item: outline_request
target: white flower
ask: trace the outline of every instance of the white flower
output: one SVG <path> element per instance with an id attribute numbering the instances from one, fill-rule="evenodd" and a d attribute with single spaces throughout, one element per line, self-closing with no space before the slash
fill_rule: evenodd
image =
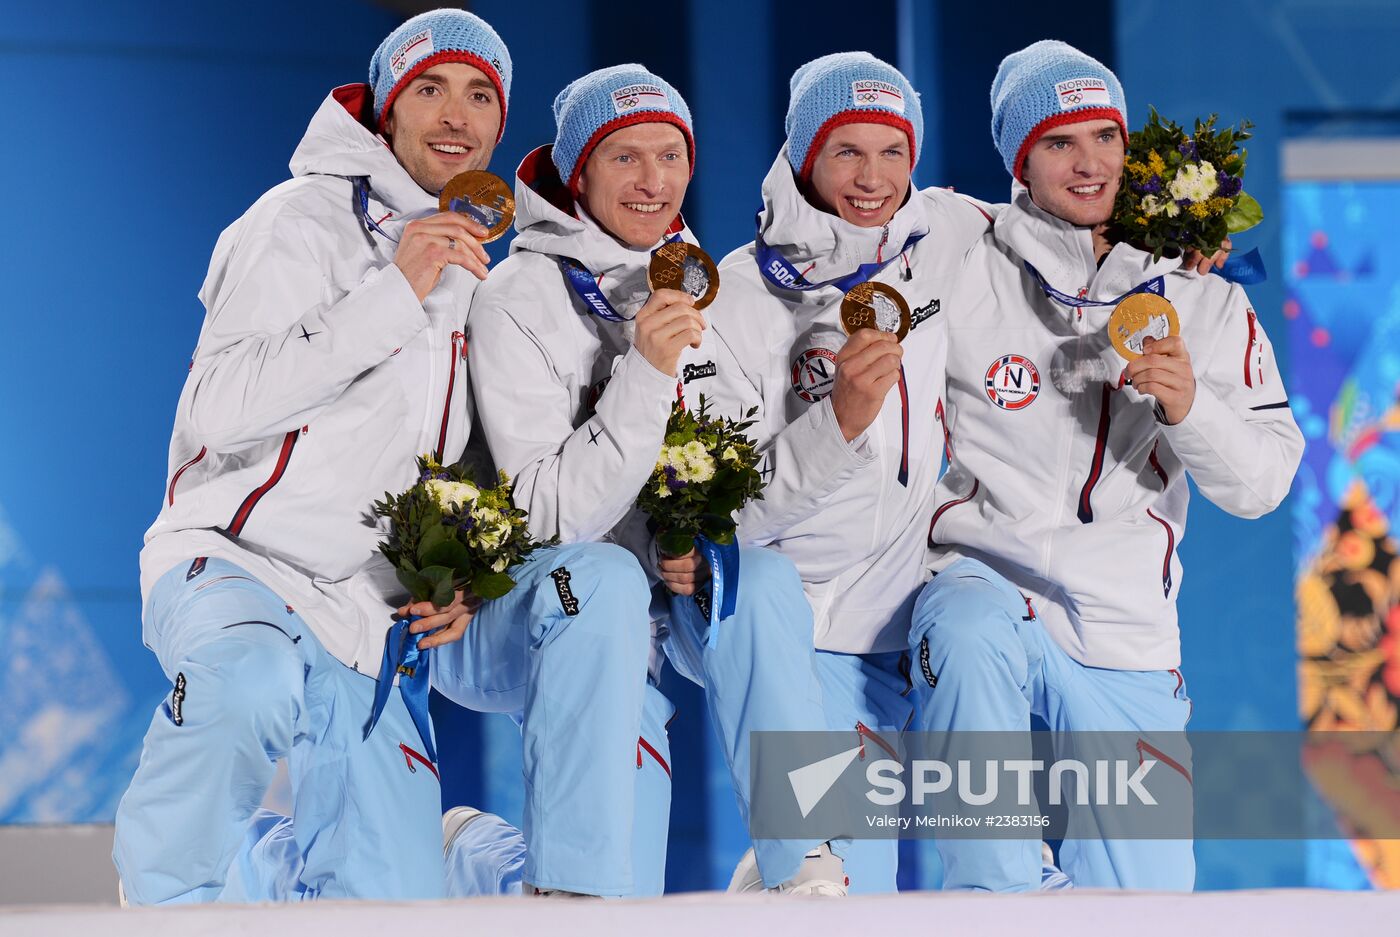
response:
<path id="1" fill-rule="evenodd" d="M 1169 186 L 1169 192 L 1174 200 L 1185 199 L 1194 202 L 1207 200 L 1214 195 L 1218 187 L 1215 167 L 1207 160 L 1199 163 L 1187 163 L 1181 166 Z M 1168 215 L 1174 214 L 1168 209 Z"/>
<path id="2" fill-rule="evenodd" d="M 670 496 L 671 492 L 665 480 L 663 480 L 657 484 L 656 494 L 661 498 L 666 498 Z"/>
<path id="3" fill-rule="evenodd" d="M 438 479 L 431 479 L 423 484 L 444 512 L 450 512 L 454 504 L 463 507 L 475 503 L 479 495 L 479 490 L 473 485 L 463 482 L 450 481 Z"/>
<path id="4" fill-rule="evenodd" d="M 705 453 L 702 459 L 688 462 L 688 481 L 703 482 L 710 480 L 715 474 L 716 466 L 712 457 Z"/>
<path id="5" fill-rule="evenodd" d="M 721 455 L 721 458 L 725 461 L 734 462 L 739 460 L 739 454 L 734 446 L 728 446 Z"/>
<path id="6" fill-rule="evenodd" d="M 506 557 L 502 556 L 494 560 L 491 566 L 493 572 L 498 573 L 504 572 L 508 567 L 508 562 Z"/>
<path id="7" fill-rule="evenodd" d="M 1147 195 L 1142 200 L 1141 206 L 1144 214 L 1150 217 L 1160 214 L 1164 209 L 1166 203 L 1156 195 Z"/>
<path id="8" fill-rule="evenodd" d="M 683 446 L 683 456 L 687 461 L 695 462 L 708 457 L 707 451 L 702 443 L 696 440 L 692 440 Z"/>

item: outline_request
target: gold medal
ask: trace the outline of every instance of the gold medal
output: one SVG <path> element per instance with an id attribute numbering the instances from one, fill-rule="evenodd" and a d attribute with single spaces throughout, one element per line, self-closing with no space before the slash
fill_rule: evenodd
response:
<path id="1" fill-rule="evenodd" d="M 847 291 L 841 303 L 840 317 L 843 328 L 848 335 L 853 335 L 858 329 L 869 328 L 894 334 L 901 343 L 910 329 L 911 315 L 907 302 L 895 288 L 883 283 L 868 281 L 858 285 Z"/>
<path id="2" fill-rule="evenodd" d="M 1153 293 L 1141 292 L 1126 297 L 1116 306 L 1110 316 L 1107 331 L 1112 345 L 1125 360 L 1131 361 L 1143 356 L 1143 341 L 1148 338 L 1160 339 L 1178 335 L 1180 331 L 1179 318 L 1173 305 L 1164 298 Z"/>
<path id="3" fill-rule="evenodd" d="M 492 173 L 481 170 L 471 170 L 453 177 L 442 189 L 439 199 L 439 212 L 458 211 L 488 229 L 488 235 L 480 239 L 482 243 L 489 243 L 503 236 L 513 223 L 515 203 L 511 190 L 505 181 Z"/>
<path id="4" fill-rule="evenodd" d="M 699 246 L 683 241 L 674 241 L 663 245 L 653 252 L 648 271 L 649 284 L 653 290 L 674 289 L 688 294 L 694 301 L 694 309 L 704 309 L 714 300 L 719 287 L 719 274 L 713 261 Z"/>

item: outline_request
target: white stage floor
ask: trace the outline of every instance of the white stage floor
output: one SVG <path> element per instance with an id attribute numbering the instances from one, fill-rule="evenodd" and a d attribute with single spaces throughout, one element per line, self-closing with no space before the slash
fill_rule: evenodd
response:
<path id="1" fill-rule="evenodd" d="M 775 935 L 890 934 L 1044 937 L 1048 935 L 1129 934 L 1133 937 L 1275 937 L 1294 934 L 1391 934 L 1400 932 L 1400 893 L 1349 893 L 1299 890 L 1166 895 L 1133 894 L 1086 891 L 1013 896 L 924 893 L 842 899 L 790 899 L 695 893 L 648 901 L 554 901 L 499 898 L 410 904 L 335 902 L 289 906 L 210 906 L 160 910 L 54 906 L 0 908 L 0 934 L 4 937 L 187 937 L 292 934 L 303 937 L 378 937 L 395 934 L 500 937 L 642 934 L 678 937 L 753 934 Z"/>

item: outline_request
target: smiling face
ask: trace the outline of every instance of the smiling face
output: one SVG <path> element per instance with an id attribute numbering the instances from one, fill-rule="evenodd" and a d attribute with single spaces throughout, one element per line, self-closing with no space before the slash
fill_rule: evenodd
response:
<path id="1" fill-rule="evenodd" d="M 909 190 L 912 170 L 909 139 L 902 130 L 888 125 L 872 123 L 853 123 L 836 127 L 825 140 L 812 165 L 809 195 L 819 207 L 861 227 L 878 227 L 888 223 L 905 199 Z"/>
<path id="2" fill-rule="evenodd" d="M 1029 190 L 1034 203 L 1047 212 L 1075 225 L 1090 227 L 1106 222 L 1110 217 L 1119 186 L 1125 157 L 1124 142 L 1119 125 L 1114 120 L 1100 119 L 1052 128 L 1031 146 L 1022 169 L 1022 178 Z"/>
<path id="3" fill-rule="evenodd" d="M 689 153 L 686 138 L 678 127 L 670 123 L 648 122 L 625 127 L 606 136 L 590 153 L 578 180 L 579 202 L 600 225 L 616 238 L 636 249 L 650 248 L 662 239 L 680 210 L 690 177 Z"/>
<path id="4" fill-rule="evenodd" d="M 464 63 L 440 63 L 418 75 L 395 98 L 384 125 L 393 152 L 412 178 L 427 192 L 436 196 L 452 177 L 468 170 L 483 169 L 488 165 L 501 127 L 502 112 L 497 88 L 481 70 Z"/>

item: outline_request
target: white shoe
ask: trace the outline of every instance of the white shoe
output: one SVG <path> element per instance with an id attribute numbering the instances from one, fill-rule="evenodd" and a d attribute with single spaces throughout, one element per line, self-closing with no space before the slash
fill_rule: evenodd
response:
<path id="1" fill-rule="evenodd" d="M 791 879 L 771 889 L 765 887 L 758 869 L 755 852 L 751 847 L 741 859 L 732 877 L 727 891 L 732 893 L 759 892 L 794 895 L 815 895 L 839 897 L 846 897 L 850 879 L 845 874 L 843 860 L 832 852 L 828 843 L 823 843 L 806 855 L 796 875 Z"/>
<path id="2" fill-rule="evenodd" d="M 1042 874 L 1040 886 L 1040 891 L 1068 890 L 1074 888 L 1073 882 L 1055 863 L 1053 853 L 1048 843 L 1042 842 Z"/>
<path id="3" fill-rule="evenodd" d="M 452 843 L 460 832 L 470 823 L 487 814 L 476 808 L 468 806 L 459 806 L 451 808 L 443 814 L 442 820 L 443 830 L 443 844 L 444 858 L 449 853 Z"/>

